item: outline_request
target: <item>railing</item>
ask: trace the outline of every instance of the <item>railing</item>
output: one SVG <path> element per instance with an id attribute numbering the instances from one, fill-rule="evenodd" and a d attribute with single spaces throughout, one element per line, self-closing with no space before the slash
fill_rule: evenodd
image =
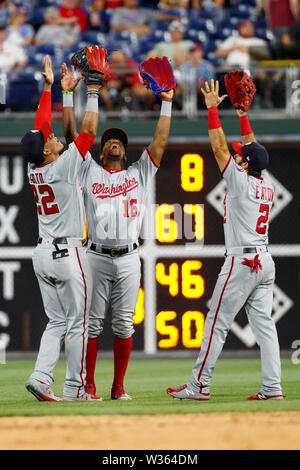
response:
<path id="1" fill-rule="evenodd" d="M 257 86 L 257 91 L 250 112 L 257 118 L 285 118 L 300 117 L 300 60 L 292 63 L 268 61 L 261 66 L 254 66 L 250 68 L 249 72 L 254 79 Z M 205 105 L 201 99 L 195 74 L 189 73 L 184 75 L 181 71 L 180 81 L 182 85 L 182 92 L 181 96 L 176 95 L 176 104 L 173 108 L 172 116 L 176 118 L 183 118 L 196 119 L 206 114 Z M 131 109 L 132 99 L 129 91 L 118 95 L 119 99 L 118 105 L 112 111 L 101 107 L 100 120 L 112 119 L 120 119 L 126 121 L 134 119 L 144 119 L 158 117 L 159 100 L 158 99 L 156 109 L 146 109 L 141 103 L 139 108 Z M 0 114 L 0 120 L 17 118 L 24 119 L 34 117 L 36 111 L 10 109 L 8 99 L 8 105 Z M 76 115 L 80 120 L 85 110 L 86 97 L 84 84 L 80 83 L 75 93 L 75 105 Z M 59 77 L 59 70 L 56 70 L 55 80 L 56 92 L 56 103 L 53 109 L 53 118 L 57 120 L 62 118 L 61 105 L 61 99 Z M 16 76 L 13 83 L 7 80 L 4 74 L 0 74 L 0 105 L 4 100 L 4 96 L 9 94 L 16 83 Z M 42 73 L 32 70 L 32 80 L 36 85 L 36 92 L 33 97 L 37 104 L 43 87 Z M 226 93 L 224 82 L 224 76 L 229 70 L 221 67 L 213 69 L 214 78 L 220 81 L 220 94 Z M 224 100 L 221 109 L 223 115 L 233 116 L 235 112 L 229 100 Z M 124 71 L 127 75 L 133 72 L 129 70 Z M 117 94 L 117 90 L 111 90 L 111 93 Z M 21 82 L 23 74 L 19 75 Z"/>

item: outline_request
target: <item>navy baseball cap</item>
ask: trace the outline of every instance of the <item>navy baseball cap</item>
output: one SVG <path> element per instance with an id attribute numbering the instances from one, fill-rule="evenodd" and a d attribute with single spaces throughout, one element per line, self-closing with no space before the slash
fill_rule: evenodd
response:
<path id="1" fill-rule="evenodd" d="M 122 129 L 118 128 L 109 128 L 102 134 L 100 144 L 100 145 L 101 152 L 106 142 L 112 138 L 116 138 L 122 142 L 126 151 L 128 143 L 128 139 L 127 135 Z"/>
<path id="2" fill-rule="evenodd" d="M 48 123 L 44 123 L 39 130 L 32 130 L 26 133 L 21 141 L 21 149 L 23 157 L 25 161 L 39 165 L 43 163 L 44 159 L 43 152 L 45 143 L 50 135 L 53 131 Z"/>
<path id="3" fill-rule="evenodd" d="M 265 147 L 260 144 L 255 142 L 248 143 L 244 145 L 236 141 L 232 141 L 232 146 L 235 152 L 241 156 L 242 156 L 245 161 L 249 163 L 249 165 L 253 170 L 257 170 L 259 171 L 264 169 L 268 167 L 269 161 L 269 155 Z"/>

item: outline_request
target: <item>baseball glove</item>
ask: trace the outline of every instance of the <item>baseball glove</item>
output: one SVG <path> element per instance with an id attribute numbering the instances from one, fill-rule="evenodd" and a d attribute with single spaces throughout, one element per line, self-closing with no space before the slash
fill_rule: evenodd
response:
<path id="1" fill-rule="evenodd" d="M 164 56 L 163 58 L 155 57 L 157 58 L 151 58 L 146 60 L 141 63 L 139 70 L 145 86 L 150 89 L 158 96 L 163 92 L 168 91 L 172 89 L 175 91 L 176 83 L 172 68 L 167 57 Z"/>
<path id="2" fill-rule="evenodd" d="M 102 85 L 104 81 L 108 79 L 109 73 L 109 65 L 107 61 L 107 51 L 100 46 L 94 45 L 92 46 L 87 46 L 77 51 L 71 58 L 71 63 L 79 69 L 84 80 L 87 85 L 92 84 Z"/>
<path id="3" fill-rule="evenodd" d="M 234 107 L 243 111 L 248 111 L 254 97 L 256 90 L 254 83 L 251 77 L 248 76 L 247 73 L 241 70 L 238 70 L 227 73 L 224 78 L 226 89 L 229 97 Z"/>

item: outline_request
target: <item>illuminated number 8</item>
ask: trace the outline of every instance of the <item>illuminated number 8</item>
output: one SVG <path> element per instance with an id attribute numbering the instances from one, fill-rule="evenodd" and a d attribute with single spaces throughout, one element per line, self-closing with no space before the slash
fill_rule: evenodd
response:
<path id="1" fill-rule="evenodd" d="M 181 159 L 181 185 L 184 190 L 190 192 L 201 191 L 203 187 L 203 158 L 198 154 L 184 154 Z"/>

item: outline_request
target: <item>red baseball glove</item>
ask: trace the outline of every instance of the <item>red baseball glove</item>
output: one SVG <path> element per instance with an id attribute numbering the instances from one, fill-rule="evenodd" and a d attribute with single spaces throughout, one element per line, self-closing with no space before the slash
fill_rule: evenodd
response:
<path id="1" fill-rule="evenodd" d="M 241 70 L 238 70 L 227 73 L 224 78 L 226 89 L 229 97 L 234 107 L 243 111 L 248 111 L 254 97 L 256 90 L 254 83 L 251 77 L 249 77 L 247 73 Z"/>
<path id="2" fill-rule="evenodd" d="M 145 87 L 155 92 L 155 94 L 159 97 L 161 92 L 165 92 L 176 88 L 176 83 L 172 68 L 166 56 L 162 58 L 157 57 L 148 59 L 142 62 L 140 66 L 140 74 L 143 80 Z"/>
<path id="3" fill-rule="evenodd" d="M 87 46 L 81 49 L 74 54 L 71 59 L 71 63 L 77 67 L 80 71 L 86 84 L 98 84 L 102 85 L 104 81 L 108 79 L 109 75 L 109 65 L 107 61 L 107 51 L 100 46 L 95 45 L 91 46 Z"/>

